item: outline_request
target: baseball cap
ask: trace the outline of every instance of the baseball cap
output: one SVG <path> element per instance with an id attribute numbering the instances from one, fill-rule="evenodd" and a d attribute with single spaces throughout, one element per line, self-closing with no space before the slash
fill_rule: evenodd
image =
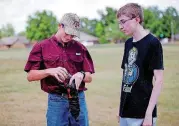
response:
<path id="1" fill-rule="evenodd" d="M 72 13 L 68 13 L 64 14 L 59 23 L 63 24 L 64 26 L 65 33 L 76 36 L 76 37 L 80 38 L 80 19 L 76 14 Z"/>

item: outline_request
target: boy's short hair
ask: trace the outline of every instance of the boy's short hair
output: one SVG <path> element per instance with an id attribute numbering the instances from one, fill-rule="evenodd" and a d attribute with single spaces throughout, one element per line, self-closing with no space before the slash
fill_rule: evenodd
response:
<path id="1" fill-rule="evenodd" d="M 118 18 L 122 15 L 124 15 L 131 18 L 139 17 L 140 18 L 140 22 L 139 22 L 141 25 L 144 19 L 143 10 L 141 6 L 136 3 L 129 3 L 125 5 L 120 8 L 117 12 L 117 18 Z"/>

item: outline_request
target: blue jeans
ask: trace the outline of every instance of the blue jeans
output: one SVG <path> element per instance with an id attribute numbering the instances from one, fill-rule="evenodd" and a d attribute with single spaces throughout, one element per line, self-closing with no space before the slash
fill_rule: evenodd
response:
<path id="1" fill-rule="evenodd" d="M 122 118 L 120 117 L 119 125 L 120 124 L 119 126 L 141 126 L 144 120 L 145 119 L 128 118 Z M 152 126 L 156 126 L 156 122 L 157 118 L 153 118 L 153 122 Z"/>
<path id="2" fill-rule="evenodd" d="M 68 99 L 62 96 L 54 94 L 49 94 L 48 97 L 48 105 L 46 117 L 47 119 L 47 126 L 89 126 L 88 117 L 88 113 L 85 98 L 85 94 L 84 92 L 80 92 L 79 95 L 80 111 L 79 120 L 77 123 L 75 120 L 72 116 L 70 112 L 69 111 L 69 106 Z"/>

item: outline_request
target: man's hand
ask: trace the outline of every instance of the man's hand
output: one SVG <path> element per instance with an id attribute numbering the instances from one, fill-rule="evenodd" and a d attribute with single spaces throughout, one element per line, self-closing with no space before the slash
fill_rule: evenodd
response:
<path id="1" fill-rule="evenodd" d="M 58 67 L 56 68 L 52 68 L 46 69 L 46 74 L 47 72 L 50 76 L 54 76 L 58 81 L 63 83 L 68 76 L 68 73 L 66 69 L 62 67 Z"/>
<path id="2" fill-rule="evenodd" d="M 152 126 L 152 114 L 150 115 L 146 115 L 143 122 L 142 126 Z"/>
<path id="3" fill-rule="evenodd" d="M 80 85 L 83 80 L 84 75 L 80 72 L 78 72 L 72 76 L 69 83 L 71 85 L 73 80 L 75 79 L 76 89 L 78 90 Z"/>

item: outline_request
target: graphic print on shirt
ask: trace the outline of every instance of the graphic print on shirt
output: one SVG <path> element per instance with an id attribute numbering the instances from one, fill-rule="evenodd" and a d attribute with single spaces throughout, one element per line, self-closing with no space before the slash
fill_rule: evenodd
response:
<path id="1" fill-rule="evenodd" d="M 128 64 L 126 63 L 125 62 L 125 66 L 123 78 L 123 84 L 124 82 L 123 91 L 126 92 L 131 92 L 132 87 L 134 83 L 135 83 L 138 78 L 139 74 L 139 69 L 137 65 L 135 63 L 136 60 L 138 55 L 138 51 L 137 48 L 133 47 L 129 52 L 128 60 Z"/>

